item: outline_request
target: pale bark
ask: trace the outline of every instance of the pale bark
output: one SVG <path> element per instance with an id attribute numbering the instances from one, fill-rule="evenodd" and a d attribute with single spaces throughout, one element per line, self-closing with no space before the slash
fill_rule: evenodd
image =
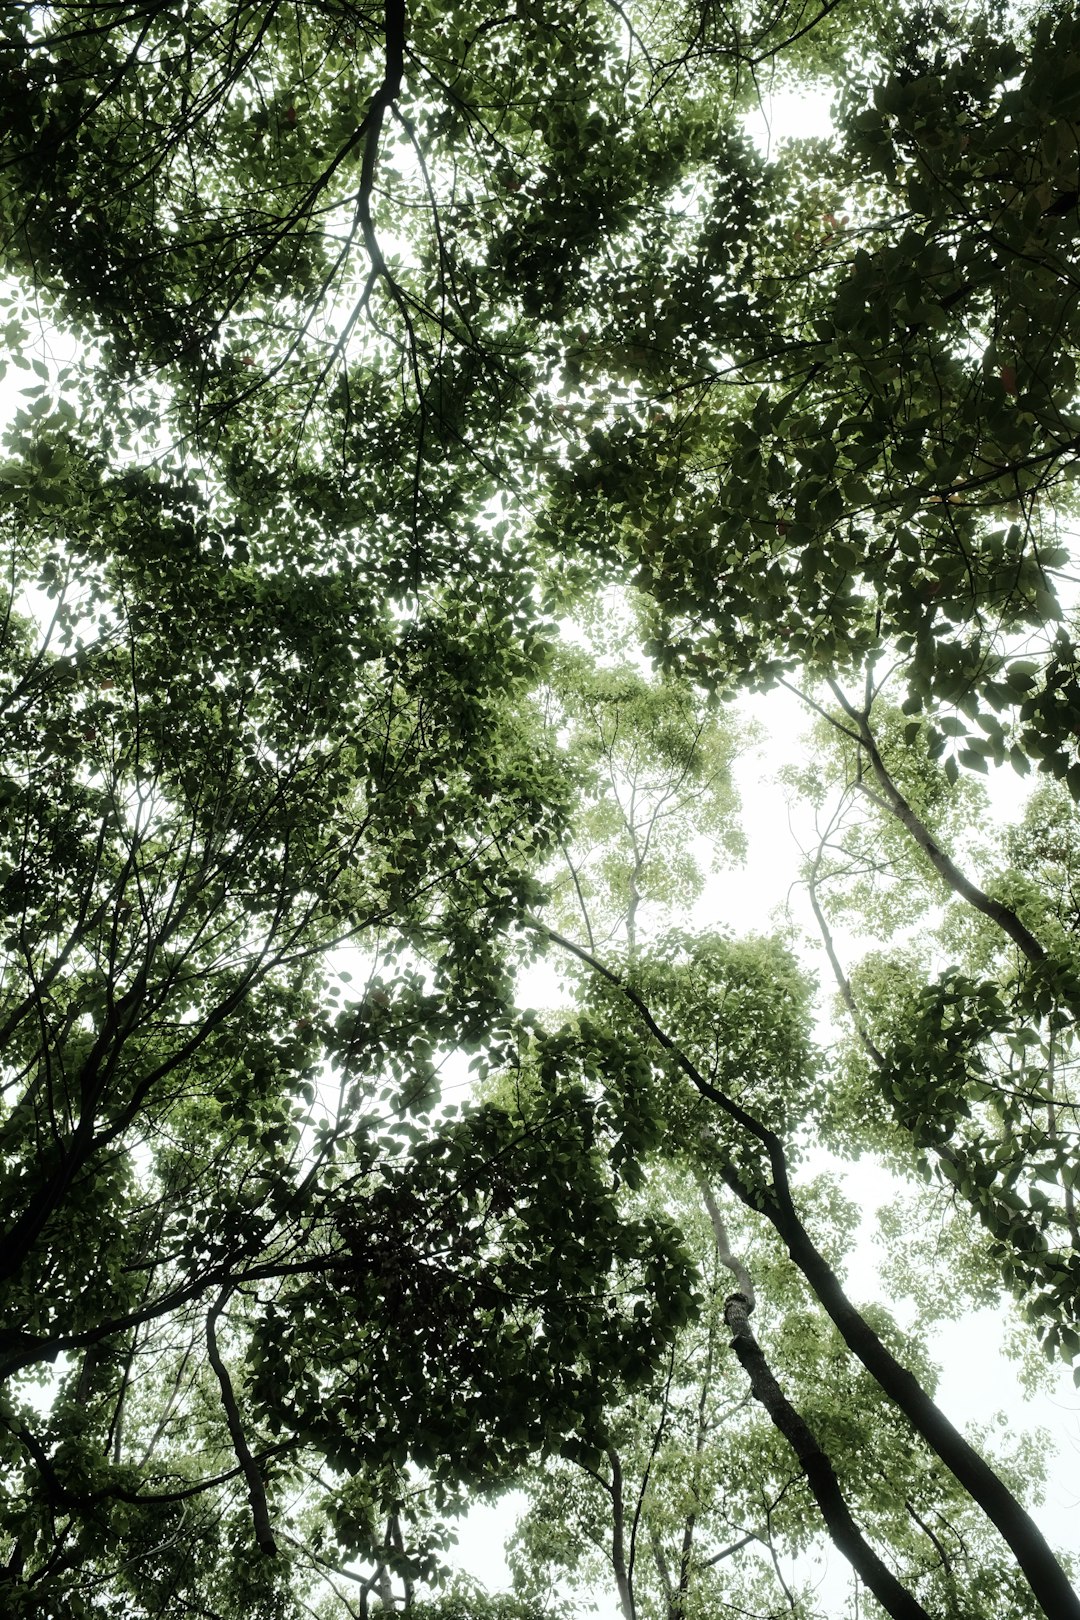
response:
<path id="1" fill-rule="evenodd" d="M 612 1502 L 612 1559 L 621 1610 L 625 1620 L 636 1620 L 636 1614 L 631 1576 L 626 1553 L 625 1514 L 621 1460 L 615 1448 L 609 1444 L 607 1454 L 612 1473 L 610 1491 Z"/>

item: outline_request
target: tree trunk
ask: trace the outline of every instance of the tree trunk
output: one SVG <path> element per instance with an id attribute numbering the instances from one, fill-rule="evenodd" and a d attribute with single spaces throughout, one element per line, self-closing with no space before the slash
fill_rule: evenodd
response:
<path id="1" fill-rule="evenodd" d="M 264 1554 L 271 1557 L 276 1555 L 277 1547 L 269 1515 L 265 1489 L 259 1469 L 247 1443 L 230 1377 L 218 1349 L 216 1330 L 216 1322 L 228 1299 L 228 1289 L 223 1289 L 215 1305 L 206 1318 L 206 1336 L 208 1359 L 218 1381 L 227 1423 L 234 1451 L 247 1485 L 257 1545 Z"/>
<path id="2" fill-rule="evenodd" d="M 611 1490 L 613 1515 L 612 1546 L 612 1559 L 621 1610 L 625 1620 L 636 1620 L 636 1615 L 631 1576 L 626 1558 L 625 1541 L 625 1522 L 621 1463 L 617 1451 L 609 1444 L 607 1454 L 612 1471 Z"/>
<path id="3" fill-rule="evenodd" d="M 682 1608 L 676 1600 L 675 1588 L 663 1543 L 652 1522 L 648 1520 L 647 1527 L 650 1546 L 662 1586 L 667 1607 L 667 1620 L 683 1620 Z"/>
<path id="4" fill-rule="evenodd" d="M 783 1393 L 749 1325 L 747 1301 L 741 1293 L 731 1294 L 725 1304 L 725 1320 L 733 1333 L 732 1346 L 749 1378 L 752 1392 L 797 1455 L 832 1540 L 893 1620 L 931 1620 L 927 1613 L 870 1547 L 850 1514 L 832 1463 L 805 1421 Z"/>

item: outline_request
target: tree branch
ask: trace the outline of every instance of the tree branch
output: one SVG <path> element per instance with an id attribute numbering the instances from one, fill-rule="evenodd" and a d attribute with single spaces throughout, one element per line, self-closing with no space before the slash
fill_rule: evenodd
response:
<path id="1" fill-rule="evenodd" d="M 732 1253 L 726 1228 L 710 1184 L 703 1172 L 695 1166 L 693 1174 L 706 1206 L 711 1221 L 718 1258 L 734 1277 L 740 1294 L 746 1299 L 748 1314 L 755 1308 L 756 1298 L 751 1277 L 745 1265 Z"/>
<path id="2" fill-rule="evenodd" d="M 396 287 L 386 265 L 375 231 L 371 211 L 371 200 L 380 138 L 385 115 L 399 96 L 404 68 L 404 56 L 406 25 L 406 10 L 404 0 L 385 0 L 385 62 L 383 79 L 368 107 L 363 124 L 365 137 L 356 210 L 365 244 L 374 268 L 396 293 Z"/>
<path id="3" fill-rule="evenodd" d="M 865 714 L 855 709 L 837 684 L 830 680 L 828 684 L 838 702 L 858 729 L 860 745 L 869 761 L 884 798 L 885 806 L 904 827 L 938 874 L 952 891 L 1000 927 L 1032 963 L 1045 960 L 1046 951 L 1012 908 L 992 898 L 967 878 L 940 846 L 924 823 L 898 789 L 884 763 Z"/>

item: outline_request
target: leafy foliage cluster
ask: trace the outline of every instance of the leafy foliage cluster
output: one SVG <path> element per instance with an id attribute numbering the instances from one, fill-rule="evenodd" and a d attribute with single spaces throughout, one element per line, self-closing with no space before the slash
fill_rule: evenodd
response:
<path id="1" fill-rule="evenodd" d="M 0 1608 L 14 1617 L 361 1618 L 381 1609 L 444 1620 L 527 1620 L 565 1608 L 564 1585 L 607 1579 L 626 1619 L 886 1613 L 906 1620 L 1080 1616 L 1069 1575 L 1026 1510 L 1039 1491 L 1040 1451 L 960 1434 L 935 1403 L 926 1334 L 948 1312 L 1010 1293 L 1049 1357 L 1078 1358 L 1080 632 L 1067 611 L 1079 450 L 1080 17 L 1066 5 L 945 11 L 864 1 L 661 6 L 518 0 L 510 10 L 346 0 L 0 3 L 0 236 L 7 377 L 18 387 L 0 470 L 0 1052 Z M 817 724 L 812 763 L 787 775 L 821 826 L 803 878 L 846 1033 L 820 1048 L 805 941 L 695 925 L 708 871 L 742 856 L 734 766 L 752 740 L 722 700 L 785 683 Z M 821 1167 L 822 1148 L 923 1181 L 919 1211 L 885 1218 L 908 1315 L 849 1300 L 842 1271 L 858 1213 Z M 514 1595 L 438 1585 L 461 1507 L 525 1481 L 530 1497 L 513 1545 Z M 766 83 L 832 96 L 833 134 L 759 149 L 746 122 Z M 1015 825 L 994 822 L 978 781 L 1000 766 L 1043 776 Z M 563 964 L 562 1010 L 523 1010 L 520 975 L 540 959 Z M 854 1585 L 826 1600 L 813 1573 L 826 1534 L 852 1564 Z"/>

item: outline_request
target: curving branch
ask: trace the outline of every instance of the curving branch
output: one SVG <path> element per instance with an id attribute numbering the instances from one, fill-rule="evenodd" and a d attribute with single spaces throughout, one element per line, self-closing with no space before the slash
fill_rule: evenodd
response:
<path id="1" fill-rule="evenodd" d="M 865 796 L 900 822 L 937 873 L 952 891 L 999 927 L 1032 963 L 1042 962 L 1047 954 L 1045 948 L 1026 926 L 1014 909 L 988 895 L 964 874 L 937 842 L 933 835 L 897 787 L 883 760 L 870 727 L 867 711 L 856 710 L 839 686 L 830 680 L 828 686 L 856 729 L 859 745 L 869 762 L 881 793 L 876 793 L 863 782 L 860 787 Z"/>

